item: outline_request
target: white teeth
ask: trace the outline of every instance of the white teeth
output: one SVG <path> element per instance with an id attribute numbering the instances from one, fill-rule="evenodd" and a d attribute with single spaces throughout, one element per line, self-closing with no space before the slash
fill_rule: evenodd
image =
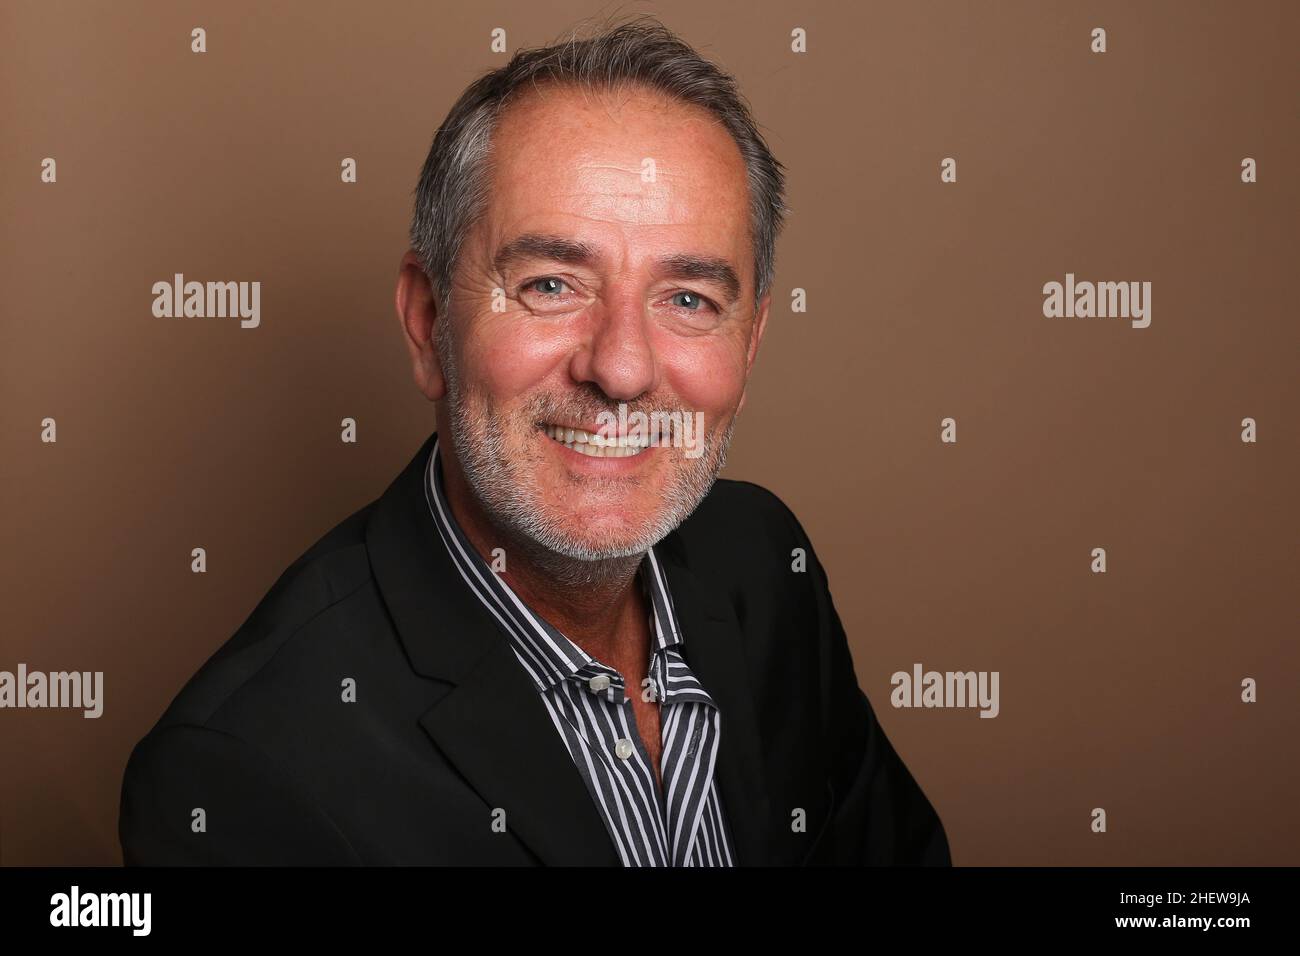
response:
<path id="1" fill-rule="evenodd" d="M 545 425 L 542 430 L 552 439 L 579 453 L 593 457 L 627 457 L 640 454 L 649 443 L 648 437 L 642 436 L 627 436 L 603 438 L 578 429 L 572 429 L 555 425 Z"/>
<path id="2" fill-rule="evenodd" d="M 641 448 L 648 447 L 650 443 L 648 436 L 640 435 L 628 435 L 603 437 L 598 435 L 594 435 L 589 437 L 591 443 L 608 447 L 628 447 Z"/>

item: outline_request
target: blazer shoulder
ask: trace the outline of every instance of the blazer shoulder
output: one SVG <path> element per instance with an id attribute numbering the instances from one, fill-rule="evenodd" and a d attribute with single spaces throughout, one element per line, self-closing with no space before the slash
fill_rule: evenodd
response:
<path id="1" fill-rule="evenodd" d="M 749 481 L 719 479 L 692 515 L 679 526 L 672 552 L 710 586 L 728 594 L 735 606 L 758 606 L 770 601 L 792 606 L 812 600 L 812 575 L 791 575 L 790 570 L 800 548 L 811 557 L 811 545 L 793 512 L 777 494 L 763 486 Z"/>
<path id="2" fill-rule="evenodd" d="M 362 600 L 373 580 L 365 540 L 366 526 L 376 502 L 372 501 L 336 524 L 296 558 L 283 571 L 233 635 L 223 642 L 186 682 L 155 725 L 154 731 L 179 724 L 205 726 L 224 705 L 239 697 L 248 706 L 256 706 L 257 695 L 242 693 L 274 661 L 279 668 L 292 661 L 294 640 L 310 630 L 314 638 L 328 639 L 332 629 L 310 627 L 328 621 L 328 616 L 354 600 Z M 336 637 L 345 635 L 343 627 L 333 628 Z"/>
<path id="3" fill-rule="evenodd" d="M 706 497 L 679 529 L 689 542 L 698 543 L 706 539 L 718 540 L 742 548 L 752 547 L 757 543 L 785 541 L 792 537 L 806 539 L 802 527 L 791 508 L 773 491 L 754 482 L 734 479 L 718 479 Z"/>

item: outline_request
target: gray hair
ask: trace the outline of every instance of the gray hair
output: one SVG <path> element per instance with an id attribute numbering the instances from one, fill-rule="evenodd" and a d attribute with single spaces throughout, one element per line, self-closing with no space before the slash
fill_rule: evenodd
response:
<path id="1" fill-rule="evenodd" d="M 639 85 L 709 111 L 733 137 L 746 164 L 751 214 L 751 234 L 755 263 L 755 307 L 772 285 L 775 266 L 775 242 L 788 209 L 784 197 L 784 168 L 768 149 L 733 78 L 702 57 L 653 17 L 645 15 L 603 28 L 593 36 L 580 40 L 575 30 L 567 40 L 550 46 L 517 51 L 506 65 L 479 78 L 461 95 L 436 133 L 416 187 L 410 241 L 435 289 L 443 316 L 450 305 L 453 271 L 466 234 L 486 207 L 489 154 L 493 132 L 508 102 L 523 87 L 551 83 L 612 91 L 624 85 Z"/>

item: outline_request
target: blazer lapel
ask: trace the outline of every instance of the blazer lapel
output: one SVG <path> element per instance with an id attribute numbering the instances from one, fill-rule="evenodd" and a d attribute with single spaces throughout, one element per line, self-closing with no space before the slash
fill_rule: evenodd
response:
<path id="1" fill-rule="evenodd" d="M 465 585 L 436 529 L 425 495 L 426 466 L 437 434 L 429 439 L 375 505 L 365 535 L 376 581 L 414 671 L 451 685 L 418 721 L 439 748 L 490 807 L 504 809 L 507 830 L 524 842 L 543 862 L 552 865 L 618 865 L 620 861 L 603 821 L 536 690 L 514 656 L 509 642 L 491 615 Z"/>
<path id="2" fill-rule="evenodd" d="M 617 865 L 621 864 L 604 823 L 536 690 L 519 664 L 507 640 L 495 641 L 492 649 L 466 678 L 421 717 L 419 722 L 491 808 L 504 810 L 507 829 L 526 843 L 547 865 Z"/>
<path id="3" fill-rule="evenodd" d="M 749 680 L 741 629 L 730 603 L 688 568 L 681 537 L 675 530 L 654 548 L 663 567 L 683 638 L 683 657 L 719 709 L 721 743 L 715 772 L 725 815 L 733 835 L 738 865 L 767 865 L 774 859 L 768 837 L 772 821 L 768 781 L 759 734 L 754 693 Z"/>

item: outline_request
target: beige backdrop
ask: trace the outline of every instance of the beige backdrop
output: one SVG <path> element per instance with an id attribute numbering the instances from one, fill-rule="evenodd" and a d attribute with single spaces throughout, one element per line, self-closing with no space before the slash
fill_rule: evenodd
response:
<path id="1" fill-rule="evenodd" d="M 1290 2 L 700 3 L 624 4 L 654 14 L 737 75 L 790 178 L 791 219 L 780 243 L 774 313 L 726 474 L 769 486 L 796 510 L 825 562 L 861 680 L 891 738 L 940 812 L 958 864 L 1299 864 L 1297 727 L 1298 345 L 1296 302 L 1298 6 Z M 105 671 L 105 714 L 0 709 L 0 863 L 117 864 L 117 800 L 126 755 L 190 674 L 237 628 L 283 568 L 336 521 L 380 494 L 432 428 L 432 410 L 415 391 L 390 301 L 416 177 L 436 126 L 467 82 L 506 59 L 488 49 L 491 29 L 505 28 L 510 49 L 544 42 L 601 7 L 588 3 L 39 3 L 0 5 L 0 184 L 3 314 L 0 343 L 4 601 L 0 669 Z M 153 318 L 151 285 L 180 271 L 190 279 L 261 281 L 261 325 Z M 938 670 L 999 670 L 1001 715 L 890 707 L 890 675 L 917 662 Z M 1152 322 L 1044 318 L 1042 285 L 1070 273 L 1090 281 L 1152 281 Z M 360 423 L 356 446 L 338 441 L 342 417 Z M 1108 573 L 1090 572 L 1092 548 L 1107 548 Z M 342 158 L 358 160 L 359 182 L 340 182 Z M 207 28 L 207 53 L 190 52 L 192 27 Z M 1108 810 L 1108 833 L 1090 832 L 1092 808 Z M 957 420 L 957 444 L 939 442 L 942 418 Z M 207 574 L 190 573 L 190 550 L 208 552 Z M 944 157 L 957 159 L 958 182 L 939 182 Z M 1090 52 L 1092 28 L 1107 29 L 1107 53 Z M 1242 418 L 1258 421 L 1258 443 L 1240 441 Z M 1258 183 L 1241 182 L 1242 158 L 1258 161 Z M 1258 680 L 1258 703 L 1241 702 L 1243 678 Z M 57 159 L 57 183 L 40 182 L 43 158 Z M 44 418 L 57 420 L 57 444 L 39 440 Z M 807 53 L 790 52 L 794 28 L 807 29 Z M 808 312 L 791 312 L 794 288 L 807 290 Z"/>

